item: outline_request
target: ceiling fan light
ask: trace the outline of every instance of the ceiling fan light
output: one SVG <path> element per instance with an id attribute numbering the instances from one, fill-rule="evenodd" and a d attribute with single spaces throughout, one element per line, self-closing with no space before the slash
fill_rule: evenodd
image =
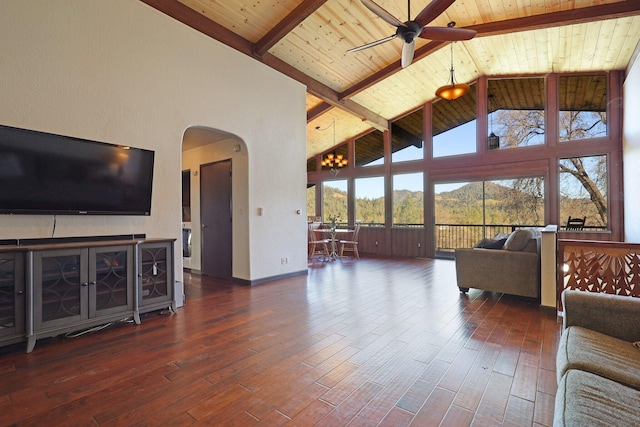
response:
<path id="1" fill-rule="evenodd" d="M 457 83 L 443 86 L 437 89 L 435 95 L 443 99 L 450 100 L 456 99 L 467 93 L 470 88 L 469 84 L 461 83 Z"/>

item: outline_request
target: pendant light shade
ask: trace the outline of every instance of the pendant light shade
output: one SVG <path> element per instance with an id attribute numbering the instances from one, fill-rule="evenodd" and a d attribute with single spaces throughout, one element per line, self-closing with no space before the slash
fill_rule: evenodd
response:
<path id="1" fill-rule="evenodd" d="M 450 84 L 441 87 L 436 90 L 435 94 L 440 98 L 447 100 L 453 100 L 458 98 L 462 96 L 467 93 L 470 88 L 469 84 L 461 83 L 456 83 L 454 73 L 455 73 L 453 65 L 453 43 L 451 43 L 451 57 L 450 80 Z"/>

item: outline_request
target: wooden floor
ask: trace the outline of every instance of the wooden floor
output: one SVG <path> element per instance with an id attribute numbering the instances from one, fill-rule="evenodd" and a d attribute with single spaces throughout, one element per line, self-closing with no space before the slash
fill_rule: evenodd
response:
<path id="1" fill-rule="evenodd" d="M 142 325 L 123 324 L 75 338 L 57 338 L 39 341 L 32 354 L 25 354 L 23 345 L 0 349 L 0 425 L 75 426 L 160 425 L 273 426 L 382 426 L 551 425 L 556 387 L 554 359 L 561 326 L 554 315 L 543 312 L 529 300 L 472 290 L 467 297 L 458 293 L 453 262 L 448 260 L 363 258 L 310 264 L 309 274 L 252 287 L 242 286 L 185 273 L 186 305 L 176 315 L 155 313 L 145 316 Z"/>

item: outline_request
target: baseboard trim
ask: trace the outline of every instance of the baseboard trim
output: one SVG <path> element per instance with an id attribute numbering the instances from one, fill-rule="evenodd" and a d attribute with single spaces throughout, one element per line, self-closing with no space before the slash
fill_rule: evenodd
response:
<path id="1" fill-rule="evenodd" d="M 303 275 L 308 275 L 308 270 L 304 269 L 306 270 L 302 270 L 285 274 L 267 277 L 259 279 L 251 280 L 243 279 L 234 277 L 232 280 L 235 283 L 239 284 L 252 286 L 270 282 L 291 277 Z"/>

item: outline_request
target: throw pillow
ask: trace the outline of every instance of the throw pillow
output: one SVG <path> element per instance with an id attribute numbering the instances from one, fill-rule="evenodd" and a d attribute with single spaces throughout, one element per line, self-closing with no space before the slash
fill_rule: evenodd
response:
<path id="1" fill-rule="evenodd" d="M 484 246 L 483 247 L 483 248 L 488 249 L 503 249 L 503 247 L 507 239 L 508 238 L 504 238 L 497 240 Z"/>
<path id="2" fill-rule="evenodd" d="M 511 233 L 507 239 L 503 247 L 504 250 L 515 251 L 522 251 L 527 245 L 529 241 L 533 236 L 533 233 L 529 230 L 523 229 L 519 229 Z"/>
<path id="3" fill-rule="evenodd" d="M 487 244 L 488 245 L 493 243 L 497 240 L 490 238 L 484 238 L 482 239 L 474 245 L 474 248 L 485 248 Z"/>

